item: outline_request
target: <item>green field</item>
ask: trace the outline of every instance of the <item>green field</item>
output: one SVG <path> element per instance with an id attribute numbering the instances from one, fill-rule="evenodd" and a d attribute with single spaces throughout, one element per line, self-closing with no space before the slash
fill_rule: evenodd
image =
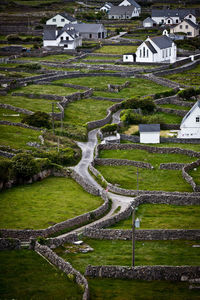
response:
<path id="1" fill-rule="evenodd" d="M 21 121 L 25 115 L 21 113 L 19 113 L 9 109 L 5 109 L 0 107 L 0 120 L 4 120 L 12 122 L 21 122 Z"/>
<path id="2" fill-rule="evenodd" d="M 139 168 L 139 190 L 162 191 L 176 192 L 174 191 L 183 192 L 192 192 L 192 187 L 183 179 L 182 175 L 181 170 L 160 170 L 154 169 L 152 170 Z M 118 184 L 121 188 L 137 190 L 137 168 L 132 166 L 95 166 L 98 170 L 104 177 L 107 181 L 113 184 Z"/>
<path id="3" fill-rule="evenodd" d="M 200 64 L 198 64 L 195 68 L 191 69 L 191 70 L 180 73 L 173 74 L 164 76 L 166 78 L 176 82 L 182 84 L 190 86 L 194 86 L 199 87 L 200 83 Z"/>
<path id="4" fill-rule="evenodd" d="M 19 60 L 36 61 L 36 62 L 39 61 L 37 62 L 44 61 L 58 61 L 56 62 L 63 61 L 67 60 L 74 57 L 72 55 L 64 54 L 59 54 L 57 55 L 50 55 L 42 57 L 23 57 L 19 58 Z"/>
<path id="5" fill-rule="evenodd" d="M 186 206 L 182 206 L 162 204 L 141 204 L 136 210 L 135 218 L 140 218 L 140 229 L 200 229 L 200 207 L 196 205 Z M 119 222 L 111 226 L 110 228 L 115 229 L 132 229 L 132 216 L 127 219 Z"/>
<path id="6" fill-rule="evenodd" d="M 55 299 L 77 300 L 82 299 L 82 292 L 80 287 L 75 283 L 68 279 L 67 275 L 57 269 L 52 265 L 51 265 L 43 258 L 35 252 L 30 250 L 15 250 L 11 251 L 0 251 L 0 299 L 32 299 L 36 300 Z"/>
<path id="7" fill-rule="evenodd" d="M 192 150 L 198 152 L 200 152 L 200 144 L 190 144 L 174 143 L 161 143 L 159 144 L 148 144 L 146 145 L 156 147 L 163 148 L 161 147 L 178 148 Z"/>
<path id="8" fill-rule="evenodd" d="M 70 178 L 50 177 L 42 181 L 27 185 L 23 185 L 12 188 L 12 189 L 1 192 L 0 197 L 0 228 L 28 229 L 35 229 L 46 228 L 52 225 L 77 216 L 92 210 L 100 206 L 103 202 L 101 198 L 90 194 L 83 190 L 83 188 Z"/>
<path id="9" fill-rule="evenodd" d="M 200 185 L 200 167 L 196 167 L 198 168 L 195 168 L 188 173 L 193 177 L 193 178 L 196 184 L 199 185 Z"/>
<path id="10" fill-rule="evenodd" d="M 15 90 L 17 92 L 29 93 L 36 94 L 50 94 L 64 96 L 78 92 L 79 90 L 69 87 L 58 86 L 54 85 L 37 85 L 33 84 L 25 87 L 22 87 Z"/>
<path id="11" fill-rule="evenodd" d="M 179 110 L 183 110 L 187 111 L 191 108 L 184 106 L 180 106 L 172 104 L 166 104 L 162 105 L 159 105 L 159 107 L 166 108 L 174 109 Z"/>
<path id="12" fill-rule="evenodd" d="M 94 51 L 97 53 L 112 54 L 124 55 L 123 54 L 125 53 L 134 52 L 136 51 L 138 46 L 134 46 L 130 45 L 131 46 L 103 46 L 100 48 Z"/>

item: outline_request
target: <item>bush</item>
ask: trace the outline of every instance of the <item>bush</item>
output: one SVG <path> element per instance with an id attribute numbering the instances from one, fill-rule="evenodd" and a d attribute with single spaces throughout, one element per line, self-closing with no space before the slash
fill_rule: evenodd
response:
<path id="1" fill-rule="evenodd" d="M 197 95 L 198 90 L 196 90 L 192 87 L 190 88 L 186 88 L 188 89 L 181 90 L 178 92 L 178 96 L 181 97 L 181 98 L 186 100 L 189 99 L 194 96 L 196 97 Z"/>
<path id="2" fill-rule="evenodd" d="M 23 40 L 16 34 L 11 34 L 7 36 L 6 39 L 8 42 L 20 42 Z"/>
<path id="3" fill-rule="evenodd" d="M 145 116 L 143 116 L 139 114 L 135 113 L 130 109 L 129 109 L 121 112 L 121 119 L 124 123 L 126 125 L 135 124 L 133 125 L 142 124 L 162 124 L 163 122 L 161 118 L 157 116 L 153 115 Z"/>
<path id="4" fill-rule="evenodd" d="M 145 113 L 149 113 L 153 112 L 156 106 L 155 105 L 151 97 L 146 97 L 141 99 L 135 98 L 129 99 L 122 102 L 122 106 L 120 107 L 127 109 L 136 109 L 141 108 Z"/>
<path id="5" fill-rule="evenodd" d="M 38 111 L 34 113 L 34 114 L 26 116 L 22 119 L 22 123 L 25 123 L 31 126 L 41 127 L 50 128 L 50 117 L 47 113 L 39 111 Z"/>
<path id="6" fill-rule="evenodd" d="M 34 71 L 35 70 L 40 70 L 41 69 L 41 65 L 37 64 L 38 63 L 34 63 L 32 64 L 22 64 L 18 65 L 18 68 L 22 68 L 22 69 Z"/>
<path id="7" fill-rule="evenodd" d="M 154 94 L 154 99 L 160 99 L 158 98 L 168 97 L 176 94 L 178 92 L 175 90 L 171 90 L 167 91 Z M 170 64 L 171 68 L 172 68 L 172 67 Z"/>
<path id="8" fill-rule="evenodd" d="M 101 130 L 103 133 L 108 132 L 113 132 L 117 130 L 118 126 L 117 124 L 108 124 L 104 125 L 102 128 L 101 126 Z"/>
<path id="9" fill-rule="evenodd" d="M 4 158 L 1 160 L 0 161 L 0 180 L 1 182 L 5 182 L 9 180 L 10 176 L 11 167 L 12 165 L 12 161 L 10 159 Z"/>
<path id="10" fill-rule="evenodd" d="M 48 164 L 49 162 L 52 163 L 59 165 L 65 165 L 63 166 L 73 165 L 76 161 L 74 150 L 72 148 L 66 147 L 68 148 L 62 149 L 61 148 L 59 152 L 54 150 L 52 150 L 48 152 L 37 152 L 37 157 L 46 158 L 48 159 L 46 163 Z M 51 165 L 50 163 L 49 167 Z"/>
<path id="11" fill-rule="evenodd" d="M 31 178 L 31 177 L 39 172 L 39 168 L 37 163 L 33 156 L 27 153 L 23 153 L 25 154 L 18 154 L 13 158 L 12 159 L 12 170 L 13 174 L 16 178 L 20 178 L 27 179 Z"/>

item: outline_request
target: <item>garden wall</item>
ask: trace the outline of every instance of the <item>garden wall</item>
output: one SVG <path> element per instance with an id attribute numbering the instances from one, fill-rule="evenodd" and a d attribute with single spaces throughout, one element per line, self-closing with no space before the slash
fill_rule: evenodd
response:
<path id="1" fill-rule="evenodd" d="M 113 166 L 130 165 L 135 166 L 140 168 L 144 168 L 151 169 L 154 167 L 149 163 L 148 163 L 136 161 L 125 159 L 111 159 L 107 158 L 103 159 L 101 158 L 98 158 L 94 159 L 94 164 L 97 165 L 104 165 Z"/>
<path id="2" fill-rule="evenodd" d="M 127 279 L 132 279 L 152 281 L 153 280 L 162 280 L 177 281 L 181 281 L 182 276 L 190 278 L 188 279 L 194 279 L 200 277 L 200 266 L 142 266 L 134 267 L 112 266 L 91 266 L 89 265 L 86 270 L 85 275 L 93 278 L 104 278 Z"/>
<path id="3" fill-rule="evenodd" d="M 192 69 L 196 67 L 200 62 L 200 60 L 199 59 L 194 61 L 195 62 L 191 62 L 191 58 L 187 59 L 190 61 L 187 61 L 192 63 L 189 64 L 180 66 L 180 67 L 174 69 L 170 69 L 157 72 L 154 73 L 155 76 L 163 76 L 172 74 L 181 73 Z"/>
<path id="4" fill-rule="evenodd" d="M 88 300 L 89 298 L 89 290 L 88 283 L 86 279 L 80 272 L 73 268 L 71 264 L 67 262 L 63 259 L 61 258 L 49 248 L 47 246 L 41 245 L 37 242 L 36 241 L 35 250 L 37 252 L 49 260 L 50 262 L 61 270 L 68 275 L 69 274 L 75 275 L 74 276 L 75 281 L 78 285 L 83 286 L 84 290 L 84 291 L 82 299 L 84 300 Z"/>
<path id="5" fill-rule="evenodd" d="M 193 170 L 195 168 L 199 167 L 200 165 L 200 159 L 192 163 L 185 165 L 182 169 L 182 175 L 185 180 L 192 186 L 193 190 L 193 191 L 198 192 L 200 192 L 200 185 L 196 185 L 196 184 L 193 179 L 188 173 L 188 171 Z"/>
<path id="6" fill-rule="evenodd" d="M 34 130 L 41 131 L 41 128 L 31 126 L 21 123 L 15 122 L 5 121 L 7 120 L 3 121 L 0 120 L 0 125 L 16 126 L 20 127 Z"/>
<path id="7" fill-rule="evenodd" d="M 19 239 L 2 238 L 0 238 L 0 239 L 0 251 L 3 250 L 17 250 L 21 249 L 21 243 Z"/>
<path id="8" fill-rule="evenodd" d="M 157 106 L 156 110 L 157 112 L 161 112 L 169 114 L 171 114 L 183 117 L 186 115 L 187 111 L 183 110 L 174 109 L 170 108 L 165 108 Z"/>

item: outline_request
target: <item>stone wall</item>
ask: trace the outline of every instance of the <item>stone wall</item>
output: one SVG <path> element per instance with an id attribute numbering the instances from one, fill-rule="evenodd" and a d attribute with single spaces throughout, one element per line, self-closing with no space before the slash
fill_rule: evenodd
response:
<path id="1" fill-rule="evenodd" d="M 154 73 L 155 76 L 163 76 L 172 74 L 181 73 L 192 69 L 196 67 L 200 62 L 200 60 L 199 59 L 194 61 L 195 62 L 191 62 L 191 58 L 190 60 L 191 64 L 184 65 L 174 69 L 170 69 L 161 71 Z"/>
<path id="2" fill-rule="evenodd" d="M 71 174 L 71 176 L 78 184 L 82 186 L 84 190 L 85 190 L 89 193 L 95 195 L 100 195 L 100 191 L 96 187 L 89 184 L 88 183 L 87 181 L 74 170 L 73 170 Z"/>
<path id="3" fill-rule="evenodd" d="M 17 250 L 21 249 L 21 243 L 19 239 L 4 238 L 0 238 L 0 251 L 3 250 Z"/>
<path id="4" fill-rule="evenodd" d="M 29 115 L 33 114 L 33 112 L 29 110 L 17 107 L 7 104 L 0 103 L 0 107 L 2 108 L 11 110 L 17 112 Z"/>
<path id="5" fill-rule="evenodd" d="M 112 266 L 93 266 L 89 265 L 86 270 L 85 275 L 92 278 L 105 278 L 126 279 L 130 279 L 145 280 L 149 281 L 154 280 L 162 280 L 177 281 L 181 281 L 182 276 L 187 277 L 190 279 L 200 278 L 200 266 L 140 266 L 134 267 Z"/>
<path id="6" fill-rule="evenodd" d="M 185 165 L 182 169 L 182 175 L 185 180 L 192 186 L 193 190 L 193 191 L 198 192 L 200 192 L 200 185 L 197 185 L 194 181 L 192 177 L 188 174 L 189 171 L 200 166 L 200 159 L 192 163 Z"/>
<path id="7" fill-rule="evenodd" d="M 156 105 L 169 104 L 174 104 L 180 106 L 187 107 L 191 107 L 195 104 L 192 102 L 190 102 L 181 100 L 181 99 L 178 95 L 174 95 L 174 96 L 165 97 L 163 98 L 155 99 L 154 102 Z"/>
<path id="8" fill-rule="evenodd" d="M 185 110 L 181 110 L 169 108 L 159 107 L 157 106 L 156 110 L 157 112 L 161 112 L 169 114 L 171 114 L 183 117 L 186 115 L 187 111 Z"/>
<path id="9" fill-rule="evenodd" d="M 114 102 L 121 102 L 125 100 L 124 98 L 120 98 L 122 99 L 118 98 L 113 98 L 103 97 L 97 96 L 99 97 L 96 96 L 91 97 L 96 100 L 104 100 Z"/>
<path id="10" fill-rule="evenodd" d="M 20 127 L 34 130 L 41 131 L 41 128 L 30 126 L 26 124 L 16 122 L 15 124 L 15 122 L 5 121 L 0 121 L 0 125 L 16 126 Z"/>
<path id="11" fill-rule="evenodd" d="M 140 168 L 144 168 L 151 169 L 154 167 L 149 163 L 141 162 L 140 161 L 136 161 L 125 159 L 111 159 L 107 158 L 103 159 L 99 158 L 97 158 L 94 160 L 94 164 L 97 165 L 104 165 L 113 166 L 130 165 L 135 166 Z"/>
<path id="12" fill-rule="evenodd" d="M 80 272 L 73 268 L 71 264 L 67 262 L 63 259 L 60 257 L 49 248 L 47 246 L 41 245 L 37 242 L 36 241 L 35 250 L 37 252 L 46 258 L 51 263 L 57 267 L 62 271 L 68 275 L 69 274 L 75 275 L 74 276 L 75 282 L 79 285 L 84 287 L 84 291 L 82 299 L 85 300 L 89 300 L 89 290 L 88 283 L 86 279 Z"/>
<path id="13" fill-rule="evenodd" d="M 108 84 L 108 91 L 111 92 L 117 93 L 119 92 L 124 88 L 128 87 L 130 84 L 129 80 L 128 82 L 127 80 L 126 82 L 120 85 L 114 84 Z"/>
<path id="14" fill-rule="evenodd" d="M 182 170 L 182 168 L 186 165 L 183 163 L 161 163 L 159 167 L 159 169 L 175 170 Z"/>

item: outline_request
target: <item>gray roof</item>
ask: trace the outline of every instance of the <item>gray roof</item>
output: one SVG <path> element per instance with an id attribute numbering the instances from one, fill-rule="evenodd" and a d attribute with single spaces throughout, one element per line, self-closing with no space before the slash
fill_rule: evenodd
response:
<path id="1" fill-rule="evenodd" d="M 196 108 L 197 107 L 199 107 L 200 109 L 200 100 L 198 100 L 190 110 L 184 117 L 182 120 L 181 125 L 185 122 L 185 121 L 191 114 Z"/>
<path id="2" fill-rule="evenodd" d="M 150 17 L 148 17 L 142 21 L 144 22 L 142 23 L 147 22 L 151 22 L 152 24 L 156 22 Z"/>
<path id="3" fill-rule="evenodd" d="M 57 26 L 55 25 L 45 25 L 44 27 L 43 36 L 43 40 L 55 40 L 56 38 L 56 30 Z"/>
<path id="4" fill-rule="evenodd" d="M 152 44 L 148 41 L 145 41 L 145 43 L 152 53 L 155 53 L 153 54 L 157 53 L 156 49 L 154 48 Z"/>
<path id="5" fill-rule="evenodd" d="M 135 7 L 131 5 L 132 6 L 112 6 L 109 12 L 109 15 L 123 15 L 132 16 L 133 10 L 134 12 Z"/>
<path id="6" fill-rule="evenodd" d="M 139 124 L 139 131 L 142 132 L 159 132 L 160 130 L 160 124 Z"/>
<path id="7" fill-rule="evenodd" d="M 165 35 L 161 35 L 163 36 L 150 37 L 151 41 L 152 41 L 161 49 L 169 48 L 171 47 L 173 42 L 170 38 Z"/>
<path id="8" fill-rule="evenodd" d="M 64 12 L 62 13 L 60 13 L 58 14 L 65 18 L 71 22 L 73 22 L 77 20 L 73 17 Z"/>
<path id="9" fill-rule="evenodd" d="M 192 20 L 186 19 L 184 21 L 194 28 L 197 29 L 199 28 L 199 26 L 191 21 Z"/>
<path id="10" fill-rule="evenodd" d="M 188 15 L 189 14 L 193 14 L 195 16 L 196 14 L 194 9 L 152 9 L 152 17 L 162 17 L 166 18 L 171 17 L 180 17 L 178 18 L 182 19 Z"/>
<path id="11" fill-rule="evenodd" d="M 141 7 L 136 1 L 132 0 L 128 0 L 129 3 L 131 3 L 131 5 L 135 6 L 137 8 L 141 8 Z"/>
<path id="12" fill-rule="evenodd" d="M 96 33 L 104 31 L 106 31 L 106 30 L 103 25 L 104 24 L 96 23 L 80 23 L 76 24 L 67 24 L 64 26 L 65 30 L 71 26 L 72 28 L 73 26 L 75 30 L 81 33 Z"/>

